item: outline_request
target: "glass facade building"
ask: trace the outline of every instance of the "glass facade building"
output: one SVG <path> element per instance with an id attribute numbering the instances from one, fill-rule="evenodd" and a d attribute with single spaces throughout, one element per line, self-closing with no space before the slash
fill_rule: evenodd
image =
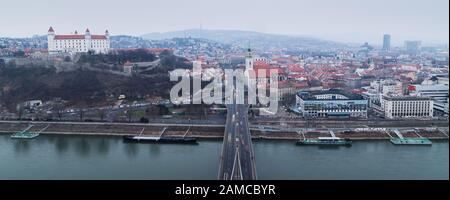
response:
<path id="1" fill-rule="evenodd" d="M 368 100 L 364 99 L 361 95 L 344 93 L 343 91 L 339 90 L 324 90 L 326 91 L 302 92 L 297 94 L 297 108 L 305 118 L 367 118 L 367 114 Z"/>

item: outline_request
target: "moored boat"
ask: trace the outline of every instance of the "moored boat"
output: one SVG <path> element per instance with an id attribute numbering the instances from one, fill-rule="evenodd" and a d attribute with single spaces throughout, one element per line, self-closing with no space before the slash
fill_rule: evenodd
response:
<path id="1" fill-rule="evenodd" d="M 432 143 L 429 139 L 425 138 L 413 138 L 403 137 L 401 138 L 392 138 L 390 139 L 391 143 L 395 144 L 396 145 L 432 145 Z"/>
<path id="2" fill-rule="evenodd" d="M 352 142 L 350 139 L 345 139 L 337 137 L 319 137 L 316 139 L 303 139 L 298 141 L 297 144 L 298 145 L 322 145 L 341 146 L 351 146 Z"/>
<path id="3" fill-rule="evenodd" d="M 131 142 L 150 143 L 171 143 L 190 144 L 197 144 L 197 139 L 192 137 L 165 137 L 145 136 L 124 136 L 123 138 L 125 142 Z"/>
<path id="4" fill-rule="evenodd" d="M 39 136 L 39 133 L 30 132 L 26 131 L 21 131 L 23 132 L 18 132 L 11 135 L 11 138 L 14 139 L 31 139 L 35 138 Z"/>

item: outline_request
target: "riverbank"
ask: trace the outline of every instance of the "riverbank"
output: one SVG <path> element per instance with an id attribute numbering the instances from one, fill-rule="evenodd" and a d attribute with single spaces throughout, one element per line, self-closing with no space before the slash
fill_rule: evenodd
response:
<path id="1" fill-rule="evenodd" d="M 159 136 L 163 135 L 169 137 L 173 136 L 184 137 L 182 136 L 195 137 L 201 139 L 223 139 L 224 127 L 220 125 L 169 124 L 141 124 L 111 123 L 67 122 L 30 122 L 8 121 L 0 121 L 0 134 L 10 134 L 24 130 L 31 125 L 30 132 L 38 132 L 42 131 L 41 134 L 54 135 L 86 135 L 109 136 L 130 136 L 142 134 L 148 136 Z M 367 129 L 369 130 L 358 131 L 357 129 L 349 130 L 336 129 L 331 128 L 327 129 L 320 128 L 315 131 L 285 131 L 281 130 L 275 131 L 267 131 L 253 127 L 251 131 L 253 139 L 270 140 L 297 140 L 305 138 L 329 137 L 330 134 L 328 130 L 332 130 L 337 137 L 348 138 L 354 140 L 385 140 L 390 139 L 393 134 L 390 129 L 375 130 Z M 443 127 L 439 129 L 427 128 L 415 129 L 406 127 L 400 130 L 405 137 L 425 137 L 434 140 L 448 140 L 448 127 Z"/>

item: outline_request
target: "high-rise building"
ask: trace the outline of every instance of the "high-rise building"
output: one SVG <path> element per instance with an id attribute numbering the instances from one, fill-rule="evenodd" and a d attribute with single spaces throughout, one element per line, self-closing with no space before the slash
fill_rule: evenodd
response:
<path id="1" fill-rule="evenodd" d="M 383 39 L 383 50 L 388 51 L 390 50 L 391 46 L 391 35 L 387 34 L 384 34 Z"/>
<path id="2" fill-rule="evenodd" d="M 407 53 L 412 54 L 417 54 L 419 50 L 421 43 L 420 41 L 405 41 L 405 44 Z"/>

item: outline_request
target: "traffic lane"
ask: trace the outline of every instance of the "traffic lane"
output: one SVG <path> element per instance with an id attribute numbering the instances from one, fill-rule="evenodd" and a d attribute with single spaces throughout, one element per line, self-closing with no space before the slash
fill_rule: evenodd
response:
<path id="1" fill-rule="evenodd" d="M 222 161 L 221 166 L 222 164 L 222 170 L 220 176 L 224 179 L 229 179 L 230 173 L 231 173 L 230 166 L 232 161 L 230 161 L 230 156 L 232 153 L 232 144 L 229 138 L 232 138 L 233 127 L 231 122 L 230 121 L 232 118 L 234 107 L 233 105 L 227 105 L 227 111 L 228 109 L 227 116 L 227 122 L 225 130 L 224 145 L 223 144 L 224 151 L 223 149 Z"/>
<path id="2" fill-rule="evenodd" d="M 243 137 L 246 143 L 246 153 L 245 155 L 249 165 L 246 170 L 248 170 L 248 179 L 256 179 L 256 168 L 254 160 L 254 153 L 252 147 L 252 143 L 251 132 L 249 131 L 248 124 L 248 115 L 245 115 L 244 120 L 243 127 L 245 131 Z M 248 107 L 245 107 L 247 111 L 248 111 Z"/>
<path id="3" fill-rule="evenodd" d="M 241 162 L 242 169 L 243 173 L 243 178 L 248 180 L 253 179 L 254 174 L 252 165 L 253 165 L 251 157 L 252 153 L 249 145 L 251 141 L 250 133 L 249 132 L 247 122 L 248 124 L 247 113 L 247 106 L 243 105 L 240 105 L 239 108 L 240 115 L 239 117 L 241 122 L 240 125 L 240 146 L 239 151 Z"/>
<path id="4" fill-rule="evenodd" d="M 227 137 L 225 148 L 226 146 L 226 155 L 224 159 L 224 168 L 226 179 L 231 179 L 229 178 L 233 175 L 231 173 L 233 168 L 235 151 L 235 126 L 233 122 L 232 121 L 227 123 L 227 128 L 228 128 L 227 132 L 228 138 Z M 232 117 L 235 113 L 235 105 L 229 105 L 228 108 L 229 119 L 232 119 Z"/>

